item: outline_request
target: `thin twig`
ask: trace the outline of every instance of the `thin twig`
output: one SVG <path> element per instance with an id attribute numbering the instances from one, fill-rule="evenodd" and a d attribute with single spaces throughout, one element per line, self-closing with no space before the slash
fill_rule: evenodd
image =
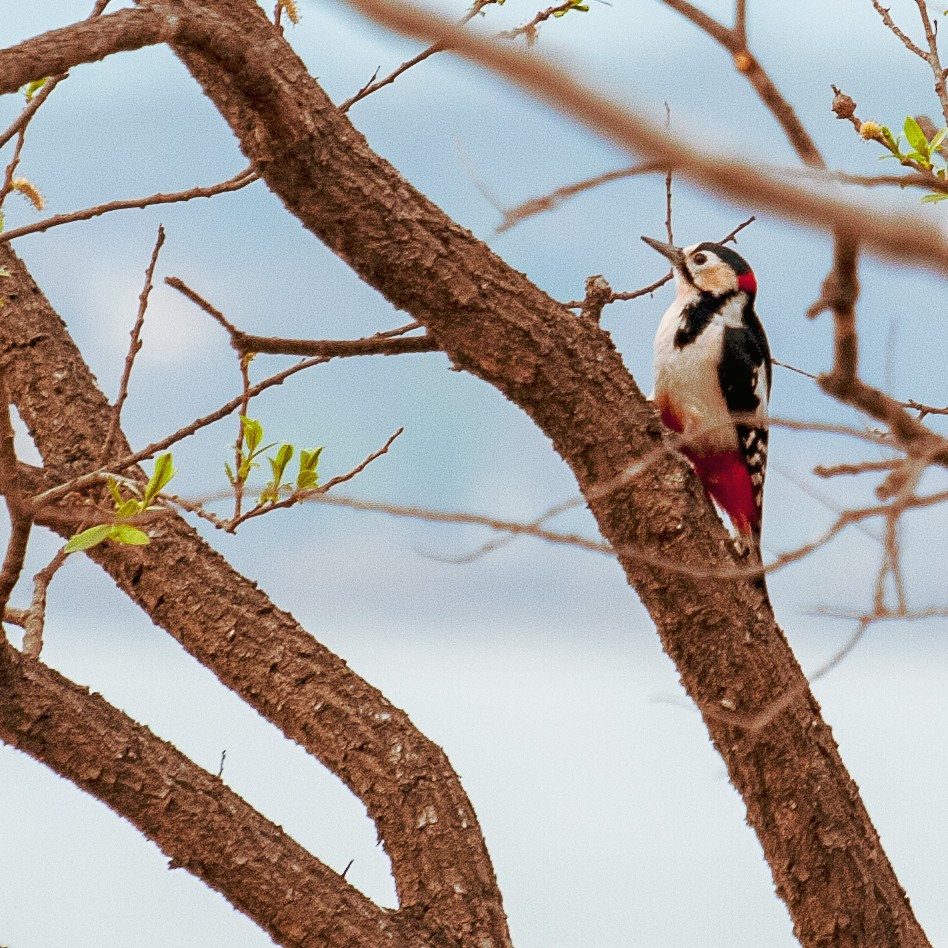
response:
<path id="1" fill-rule="evenodd" d="M 942 107 L 944 119 L 948 125 L 948 89 L 946 83 L 945 71 L 942 66 L 937 41 L 937 31 L 933 26 L 924 0 L 916 0 L 916 1 L 929 49 L 928 62 L 932 70 L 934 81 L 934 89 Z"/>
<path id="2" fill-rule="evenodd" d="M 538 26 L 552 17 L 568 12 L 573 6 L 573 0 L 565 0 L 563 2 L 537 13 L 531 21 L 511 30 L 499 32 L 498 37 L 506 39 L 516 39 L 521 36 L 525 38 L 528 46 L 532 46 L 538 38 Z"/>
<path id="3" fill-rule="evenodd" d="M 99 468 L 76 477 L 44 492 L 33 499 L 37 508 L 53 503 L 74 491 L 80 491 L 96 483 L 105 476 L 122 471 L 152 457 L 200 430 L 228 416 L 240 407 L 245 396 L 241 394 L 214 411 L 197 419 L 175 432 L 135 452 L 110 462 L 108 468 Z M 330 360 L 322 356 L 304 360 L 255 384 L 250 390 L 250 396 L 254 397 L 267 389 L 282 384 L 286 379 L 299 372 Z"/>
<path id="4" fill-rule="evenodd" d="M 311 499 L 315 496 L 324 494 L 337 485 L 351 480 L 363 471 L 373 462 L 387 453 L 394 442 L 403 432 L 405 428 L 398 428 L 387 440 L 383 446 L 371 454 L 345 474 L 336 476 L 320 487 L 303 490 L 296 490 L 283 500 L 275 502 L 267 502 L 259 504 L 254 508 L 241 516 L 237 514 L 228 524 L 228 531 L 233 533 L 242 522 L 278 509 L 286 509 L 300 503 Z"/>
<path id="5" fill-rule="evenodd" d="M 49 97 L 58 84 L 67 77 L 67 73 L 49 78 L 44 85 L 32 98 L 18 116 L 4 132 L 0 134 L 0 148 L 4 147 L 13 137 L 25 129 L 39 109 Z"/>
<path id="6" fill-rule="evenodd" d="M 891 16 L 888 8 L 884 8 L 878 0 L 871 0 L 873 6 L 882 19 L 885 25 L 903 44 L 912 53 L 927 62 L 930 60 L 928 54 L 913 42 L 910 37 L 901 30 L 894 21 Z"/>
<path id="7" fill-rule="evenodd" d="M 848 476 L 871 472 L 889 471 L 900 463 L 896 458 L 891 460 L 873 461 L 829 466 L 819 465 L 813 468 L 813 472 L 816 476 L 827 479 L 840 476 Z"/>
<path id="8" fill-rule="evenodd" d="M 257 353 L 288 355 L 320 356 L 328 358 L 367 355 L 389 355 L 413 353 L 435 352 L 441 350 L 436 341 L 427 335 L 400 338 L 406 333 L 419 327 L 420 323 L 414 322 L 398 328 L 381 332 L 369 337 L 353 340 L 303 340 L 258 336 L 244 332 L 236 327 L 215 307 L 176 276 L 165 279 L 166 284 L 180 292 L 219 323 L 229 335 L 232 347 L 240 354 Z"/>
<path id="9" fill-rule="evenodd" d="M 65 545 L 57 551 L 49 564 L 34 576 L 32 603 L 24 625 L 23 653 L 38 660 L 42 649 L 45 619 L 47 592 L 53 577 L 68 557 Z"/>
<path id="10" fill-rule="evenodd" d="M 746 228 L 755 222 L 757 219 L 755 215 L 752 215 L 740 223 L 726 236 L 718 243 L 725 244 L 732 242 L 737 243 L 737 235 Z"/>
<path id="11" fill-rule="evenodd" d="M 99 460 L 100 464 L 106 461 L 114 438 L 119 428 L 123 406 L 128 394 L 128 387 L 135 360 L 142 346 L 140 337 L 147 309 L 149 296 L 153 285 L 153 278 L 159 254 L 165 240 L 165 232 L 163 227 L 159 224 L 157 237 L 145 275 L 145 282 L 139 298 L 139 306 L 136 320 L 130 333 L 130 343 L 116 400 L 113 406 L 110 421 Z"/>
<path id="12" fill-rule="evenodd" d="M 338 107 L 340 112 L 346 113 L 353 105 L 384 87 L 393 83 L 405 72 L 434 55 L 449 48 L 444 42 L 435 42 L 420 53 L 403 63 L 393 71 L 382 79 L 377 80 L 378 69 L 369 81 L 351 97 Z M 480 13 L 484 8 L 496 0 L 476 0 L 471 9 L 457 24 L 462 27 Z"/>
<path id="13" fill-rule="evenodd" d="M 46 231 L 54 227 L 74 222 L 88 220 L 115 211 L 130 209 L 140 209 L 159 205 L 189 201 L 198 198 L 207 198 L 220 194 L 239 190 L 256 181 L 259 176 L 253 169 L 247 168 L 228 180 L 212 186 L 191 188 L 185 191 L 169 193 L 160 193 L 137 199 L 108 202 L 78 211 L 57 215 L 35 223 L 12 229 L 0 234 L 0 243 L 11 241 L 23 236 Z"/>
<path id="14" fill-rule="evenodd" d="M 665 168 L 662 164 L 655 162 L 646 162 L 610 171 L 558 188 L 548 194 L 525 201 L 512 208 L 503 210 L 503 221 L 496 229 L 496 233 L 502 233 L 531 217 L 553 209 L 572 197 L 611 182 L 641 175 L 663 172 Z"/>
<path id="15" fill-rule="evenodd" d="M 736 0 L 735 5 L 735 22 L 733 30 L 736 38 L 746 47 L 747 43 L 746 12 L 746 0 Z"/>
<path id="16" fill-rule="evenodd" d="M 664 4 L 684 16 L 716 42 L 731 53 L 735 67 L 751 84 L 762 102 L 779 124 L 803 163 L 815 167 L 823 167 L 825 163 L 818 149 L 793 108 L 773 81 L 747 47 L 746 28 L 746 13 L 742 10 L 743 4 L 738 2 L 734 28 L 729 28 L 715 20 L 686 0 L 661 0 Z"/>

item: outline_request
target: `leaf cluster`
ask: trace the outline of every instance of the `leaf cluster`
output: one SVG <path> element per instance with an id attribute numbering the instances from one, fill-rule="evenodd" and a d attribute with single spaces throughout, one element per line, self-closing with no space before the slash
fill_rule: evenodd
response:
<path id="1" fill-rule="evenodd" d="M 110 522 L 94 526 L 71 537 L 65 548 L 65 552 L 70 553 L 89 549 L 106 540 L 129 545 L 147 545 L 150 541 L 148 535 L 130 522 L 145 512 L 159 509 L 153 502 L 175 474 L 171 453 L 165 453 L 156 460 L 154 470 L 143 492 L 139 492 L 134 485 L 126 484 L 120 485 L 113 477 L 108 479 L 108 487 L 114 503 L 114 519 Z M 123 485 L 133 496 L 125 497 L 122 492 Z"/>
<path id="2" fill-rule="evenodd" d="M 904 120 L 903 131 L 907 150 L 903 151 L 903 135 L 896 137 L 889 127 L 869 122 L 864 123 L 861 132 L 863 136 L 880 142 L 890 154 L 881 156 L 881 160 L 894 157 L 903 165 L 928 172 L 944 180 L 948 180 L 948 161 L 939 150 L 948 136 L 948 127 L 943 128 L 935 133 L 930 140 L 915 118 L 909 116 Z M 921 198 L 923 203 L 936 203 L 948 198 L 948 193 L 935 191 Z"/>
<path id="3" fill-rule="evenodd" d="M 282 491 L 286 489 L 301 491 L 313 489 L 319 486 L 318 465 L 323 448 L 319 447 L 309 451 L 300 449 L 298 468 L 294 484 L 285 481 L 286 471 L 296 452 L 294 444 L 282 443 L 274 456 L 266 457 L 272 475 L 260 494 L 259 504 L 277 503 Z M 264 430 L 259 421 L 241 415 L 242 446 L 240 450 L 240 459 L 236 474 L 230 464 L 225 464 L 225 469 L 232 488 L 245 484 L 252 470 L 260 466 L 258 460 L 277 445 L 275 441 L 263 446 Z"/>

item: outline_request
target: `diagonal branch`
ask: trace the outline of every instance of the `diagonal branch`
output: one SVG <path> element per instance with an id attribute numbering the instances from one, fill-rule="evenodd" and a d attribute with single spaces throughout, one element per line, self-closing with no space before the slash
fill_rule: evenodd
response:
<path id="1" fill-rule="evenodd" d="M 784 174 L 762 162 L 751 163 L 739 158 L 694 145 L 697 135 L 676 135 L 654 128 L 654 123 L 576 80 L 573 72 L 527 51 L 512 49 L 463 30 L 428 12 L 422 13 L 396 0 L 349 0 L 352 6 L 391 29 L 423 39 L 446 39 L 451 51 L 509 80 L 611 141 L 653 160 L 720 195 L 745 204 L 751 194 L 756 208 L 768 209 L 808 226 L 832 231 L 841 228 L 862 234 L 866 247 L 903 260 L 948 271 L 948 243 L 939 228 L 918 217 L 859 204 L 828 192 L 818 194 L 799 184 L 788 182 Z M 822 159 L 791 111 L 781 111 L 786 132 L 799 153 L 808 155 L 814 166 L 822 166 Z M 782 99 L 767 95 L 767 105 L 779 106 Z M 751 69 L 748 78 L 758 75 Z"/>
<path id="2" fill-rule="evenodd" d="M 274 41 L 273 28 L 251 0 L 225 0 L 247 48 L 267 48 L 265 95 L 262 101 L 247 89 L 253 69 L 235 79 L 236 61 L 205 53 L 194 43 L 175 49 L 222 113 L 268 184 L 293 214 L 367 281 L 432 331 L 453 363 L 487 381 L 527 412 L 571 467 L 605 538 L 619 552 L 622 566 L 650 613 L 741 794 L 802 942 L 813 945 L 842 926 L 857 944 L 927 945 L 798 666 L 759 595 L 745 579 L 712 583 L 649 563 L 625 551 L 643 550 L 706 569 L 735 565 L 726 534 L 682 460 L 667 447 L 654 463 L 635 467 L 663 441 L 661 423 L 639 392 L 610 341 L 591 320 L 578 320 L 510 268 L 418 193 L 369 148 L 314 82 L 292 51 Z M 799 192 L 742 163 L 728 163 L 668 136 L 541 60 L 457 30 L 429 12 L 386 0 L 353 0 L 353 5 L 398 29 L 430 42 L 446 40 L 461 54 L 512 79 L 608 136 L 730 193 L 752 193 L 761 206 L 789 205 Z M 948 263 L 944 238 L 916 223 L 882 234 L 879 218 L 856 212 L 868 237 L 926 261 L 933 250 Z M 837 226 L 843 202 L 824 198 L 806 202 L 813 219 Z M 740 719 L 768 721 L 743 747 Z M 739 716 L 725 721 L 718 713 L 723 706 Z M 775 699 L 790 696 L 774 713 Z"/>
<path id="3" fill-rule="evenodd" d="M 148 4 L 85 20 L 25 41 L 0 53 L 0 95 L 13 92 L 32 81 L 48 75 L 62 74 L 77 65 L 99 61 L 115 53 L 135 50 L 167 41 L 174 36 L 177 25 L 169 14 Z"/>
<path id="4" fill-rule="evenodd" d="M 155 521 L 148 546 L 111 548 L 105 543 L 89 552 L 127 594 L 228 687 L 341 778 L 363 800 L 390 857 L 403 915 L 417 917 L 417 907 L 425 909 L 426 925 L 449 932 L 473 930 L 486 948 L 506 948 L 510 945 L 502 903 L 476 815 L 443 751 L 418 732 L 405 715 L 271 602 L 257 586 L 239 574 L 180 518 L 168 511 Z M 0 329 L 0 368 L 6 367 L 11 394 L 45 462 L 47 476 L 53 483 L 95 468 L 111 409 L 60 321 L 9 247 L 0 246 L 0 263 L 12 273 L 0 283 L 5 303 Z M 75 529 L 75 516 L 58 517 L 56 506 L 46 506 L 40 522 L 69 537 Z M 130 450 L 120 431 L 114 447 L 124 453 Z M 220 890 L 234 902 L 237 895 L 223 882 Z M 269 917 L 253 917 L 266 929 Z M 56 386 L 46 384 L 52 374 L 59 380 Z"/>
<path id="5" fill-rule="evenodd" d="M 234 906 L 260 924 L 279 945 L 313 948 L 334 944 L 365 948 L 398 948 L 440 944 L 436 935 L 383 911 L 260 814 L 220 781 L 110 704 L 37 661 L 23 657 L 5 643 L 0 645 L 0 684 L 4 693 L 0 708 L 0 740 L 32 756 L 95 797 L 128 820 L 170 858 L 172 867 L 183 866 L 229 899 Z"/>

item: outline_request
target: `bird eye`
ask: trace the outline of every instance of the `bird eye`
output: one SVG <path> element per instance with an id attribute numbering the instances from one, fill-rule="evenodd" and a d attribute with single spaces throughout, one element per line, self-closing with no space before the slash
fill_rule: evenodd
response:
<path id="1" fill-rule="evenodd" d="M 707 262 L 707 255 L 700 252 L 694 255 L 693 260 L 696 264 L 701 265 Z"/>

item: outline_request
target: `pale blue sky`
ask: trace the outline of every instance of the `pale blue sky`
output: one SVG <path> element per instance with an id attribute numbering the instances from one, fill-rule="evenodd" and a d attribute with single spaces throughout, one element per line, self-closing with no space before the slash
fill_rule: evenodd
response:
<path id="1" fill-rule="evenodd" d="M 485 828 L 518 948 L 792 946 L 790 927 L 752 833 L 697 714 L 687 706 L 647 617 L 615 564 L 600 556 L 519 541 L 469 566 L 450 565 L 425 556 L 464 553 L 488 538 L 481 532 L 314 507 L 275 515 L 212 542 L 447 749 Z M 627 157 L 469 66 L 440 55 L 351 111 L 372 146 L 449 213 L 559 299 L 576 298 L 587 275 L 603 272 L 616 288 L 631 289 L 657 278 L 662 264 L 637 238 L 663 231 L 664 187 L 654 176 L 610 186 L 500 236 L 492 234 L 499 218 L 471 176 L 510 204 L 627 161 Z M 79 343 L 107 393 L 115 393 L 144 270 L 160 220 L 169 232 L 158 276 L 179 275 L 249 331 L 349 338 L 407 321 L 302 229 L 259 184 L 213 201 L 118 215 L 23 239 L 16 245 Z M 52 587 L 45 661 L 91 687 L 215 772 L 224 748 L 228 783 L 333 867 L 378 900 L 393 898 L 385 860 L 359 802 L 144 619 L 94 566 L 74 557 Z M 480 381 L 448 371 L 446 358 L 432 355 L 331 364 L 260 399 L 254 409 L 272 436 L 325 447 L 325 473 L 344 471 L 404 424 L 405 436 L 351 488 L 359 497 L 528 519 L 575 492 L 569 473 L 525 417 Z M 0 943 L 15 948 L 142 946 L 264 946 L 270 939 L 182 871 L 168 872 L 159 851 L 106 809 L 15 751 L 0 748 Z M 902 881 L 933 943 L 948 941 L 943 882 L 948 876 L 945 623 L 880 626 L 816 691 Z M 244 164 L 231 134 L 172 55 L 153 49 L 74 70 L 31 130 L 21 169 L 46 195 L 50 212 L 227 178 Z M 668 100 L 676 126 L 784 164 L 793 162 L 777 128 L 711 41 L 651 0 L 614 1 L 542 26 L 539 51 L 575 62 L 577 75 L 660 117 Z M 828 110 L 834 81 L 857 99 L 861 116 L 897 125 L 907 112 L 938 113 L 928 75 L 878 23 L 870 3 L 749 4 L 751 41 L 833 164 L 869 173 L 888 167 Z M 136 448 L 232 397 L 238 379 L 223 333 L 161 285 L 155 291 L 125 418 Z M 925 273 L 866 262 L 861 310 L 866 376 L 905 397 L 945 404 L 942 284 Z M 829 323 L 804 320 L 828 264 L 826 239 L 763 216 L 739 241 L 761 280 L 759 307 L 778 358 L 814 372 L 828 365 Z M 855 533 L 770 581 L 777 614 L 805 667 L 815 669 L 848 637 L 850 626 L 810 615 L 818 607 L 867 606 L 881 549 L 874 537 Z M 833 520 L 831 507 L 870 500 L 872 483 L 815 481 L 811 465 L 874 456 L 849 440 L 775 432 L 765 517 L 764 548 L 774 553 L 808 540 Z M 419 48 L 367 25 L 339 2 L 302 0 L 303 21 L 287 37 L 338 101 Z M 906 524 L 912 603 L 944 602 L 945 512 L 934 510 Z M 669 294 L 610 308 L 604 320 L 643 389 L 650 387 L 651 337 Z M 220 489 L 233 425 L 223 423 L 175 449 L 178 491 L 197 496 Z M 722 236 L 749 213 L 676 185 L 676 232 L 683 243 Z M 1 45 L 86 15 L 92 2 L 5 0 Z M 781 370 L 776 376 L 774 410 L 778 415 L 855 421 L 805 380 Z M 488 15 L 501 29 L 530 19 L 540 6 L 512 0 Z M 577 510 L 557 523 L 595 535 L 589 515 Z M 8 226 L 34 219 L 25 202 L 10 201 Z M 942 217 L 944 206 L 921 209 L 913 195 L 900 199 L 907 212 Z M 56 547 L 41 535 L 30 556 L 37 567 Z M 0 101 L 0 121 L 20 106 L 10 97 Z M 914 30 L 909 2 L 892 6 Z M 731 3 L 707 3 L 709 12 L 729 14 Z"/>

